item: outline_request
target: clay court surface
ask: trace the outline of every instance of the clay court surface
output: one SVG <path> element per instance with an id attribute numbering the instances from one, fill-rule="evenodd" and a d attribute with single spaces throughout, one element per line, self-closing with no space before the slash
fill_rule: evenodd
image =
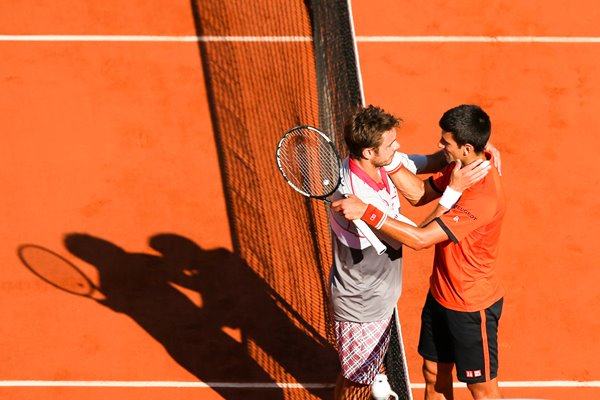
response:
<path id="1" fill-rule="evenodd" d="M 189 326 L 199 360 L 170 340 L 164 324 L 173 323 L 171 307 L 139 308 L 138 320 L 118 305 L 57 290 L 27 271 L 17 251 L 25 245 L 40 246 L 74 264 L 95 278 L 93 264 L 132 266 L 178 258 L 184 250 L 199 253 L 216 265 L 239 265 L 235 257 L 197 42 L 151 40 L 139 42 L 108 39 L 127 35 L 196 36 L 190 1 L 38 1 L 3 2 L 0 6 L 0 123 L 1 242 L 0 302 L 4 322 L 0 325 L 0 398 L 48 400 L 273 398 L 273 380 L 257 368 L 253 386 L 245 381 L 231 383 L 227 364 L 260 358 L 261 353 L 247 354 L 237 346 L 244 334 L 231 319 L 210 315 L 211 326 Z M 437 122 L 444 110 L 462 103 L 478 103 L 488 111 L 493 121 L 492 142 L 502 151 L 502 172 L 509 208 L 504 222 L 499 267 L 507 292 L 500 330 L 500 379 L 504 396 L 563 400 L 600 398 L 600 324 L 596 313 L 600 303 L 597 232 L 600 213 L 596 152 L 600 145 L 600 14 L 596 1 L 352 1 L 366 101 L 399 115 L 405 121 L 399 137 L 403 152 L 428 153 L 435 151 L 439 133 Z M 432 251 L 405 251 L 403 292 L 399 307 L 414 397 L 422 398 L 421 360 L 416 351 L 421 306 L 426 293 Z M 156 288 L 156 296 L 183 295 L 184 303 L 177 310 L 201 311 L 208 295 L 174 283 Z M 256 296 L 249 287 L 227 287 L 228 301 L 238 304 Z M 315 384 L 310 396 L 331 398 L 331 382 L 317 380 L 285 383 Z M 405 214 L 417 221 L 429 210 L 404 207 Z M 302 349 L 275 336 L 273 342 L 300 354 Z M 76 41 L 79 35 L 99 35 L 95 41 Z M 65 35 L 51 40 L 19 35 Z M 465 388 L 457 389 L 457 399 L 469 398 Z M 273 184 L 285 184 L 277 176 Z"/>

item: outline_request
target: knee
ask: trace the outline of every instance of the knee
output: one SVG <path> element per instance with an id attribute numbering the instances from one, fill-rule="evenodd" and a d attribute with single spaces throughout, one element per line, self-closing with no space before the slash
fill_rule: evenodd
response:
<path id="1" fill-rule="evenodd" d="M 453 364 L 447 364 L 437 363 L 425 360 L 423 366 L 423 373 L 426 385 L 425 390 L 425 399 L 453 399 L 453 387 L 452 376 Z"/>
<path id="2" fill-rule="evenodd" d="M 474 400 L 493 399 L 498 399 L 502 398 L 496 379 L 493 380 L 482 383 L 472 384 L 468 384 L 467 386 Z"/>
<path id="3" fill-rule="evenodd" d="M 437 378 L 437 369 L 435 365 L 426 361 L 423 362 L 422 370 L 425 382 L 425 383 L 429 384 L 433 384 L 436 382 Z"/>
<path id="4" fill-rule="evenodd" d="M 452 378 L 453 364 L 438 363 L 426 360 L 424 360 L 423 367 L 423 374 L 425 381 L 425 383 L 433 385 L 445 385 L 452 382 Z"/>

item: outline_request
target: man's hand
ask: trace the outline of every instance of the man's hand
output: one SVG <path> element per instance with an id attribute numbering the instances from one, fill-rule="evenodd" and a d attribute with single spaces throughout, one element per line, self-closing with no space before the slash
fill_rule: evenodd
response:
<path id="1" fill-rule="evenodd" d="M 458 160 L 456 162 L 450 179 L 449 186 L 457 192 L 461 193 L 468 188 L 485 177 L 491 168 L 490 162 L 486 160 L 475 161 L 462 168 L 462 163 Z"/>
<path id="2" fill-rule="evenodd" d="M 353 220 L 360 219 L 364 215 L 367 208 L 367 204 L 363 203 L 359 198 L 353 195 L 349 194 L 348 197 L 337 201 L 333 202 L 331 206 L 331 209 L 341 214 L 345 218 L 349 220 Z"/>
<path id="3" fill-rule="evenodd" d="M 493 157 L 494 163 L 494 165 L 498 171 L 498 172 L 501 177 L 501 158 L 500 151 L 494 146 L 490 143 L 488 142 L 486 146 L 485 147 L 485 151 L 487 151 L 491 153 Z"/>

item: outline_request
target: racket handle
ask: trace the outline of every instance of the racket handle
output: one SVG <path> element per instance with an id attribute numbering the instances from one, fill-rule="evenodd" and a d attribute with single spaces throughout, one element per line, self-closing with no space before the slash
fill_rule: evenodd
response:
<path id="1" fill-rule="evenodd" d="M 373 232 L 367 224 L 363 221 L 359 219 L 351 221 L 355 224 L 359 231 L 370 243 L 373 246 L 377 253 L 379 255 L 383 254 L 387 248 Z"/>

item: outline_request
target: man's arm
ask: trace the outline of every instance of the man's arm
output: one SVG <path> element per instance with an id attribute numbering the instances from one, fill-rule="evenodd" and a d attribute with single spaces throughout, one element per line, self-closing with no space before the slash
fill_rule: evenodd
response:
<path id="1" fill-rule="evenodd" d="M 444 230 L 436 223 L 430 224 L 424 227 L 416 227 L 388 217 L 373 206 L 365 204 L 361 200 L 351 194 L 348 198 L 334 202 L 331 207 L 332 210 L 338 212 L 347 219 L 362 219 L 368 224 L 373 227 L 379 226 L 379 230 L 389 236 L 416 250 L 424 249 L 443 241 L 448 240 L 448 236 Z"/>
<path id="2" fill-rule="evenodd" d="M 440 242 L 448 240 L 449 238 L 445 231 L 436 223 L 431 223 L 425 226 L 419 227 L 414 227 L 405 223 L 396 220 L 388 217 L 381 227 L 380 231 L 393 238 L 401 242 L 405 245 L 415 250 L 420 250 L 428 248 Z"/>
<path id="3" fill-rule="evenodd" d="M 485 147 L 485 151 L 489 152 L 493 155 L 494 165 L 498 171 L 498 173 L 500 176 L 502 175 L 501 170 L 501 154 L 499 150 L 493 145 L 491 143 L 487 143 Z"/>
<path id="4" fill-rule="evenodd" d="M 456 202 L 460 199 L 462 192 L 481 179 L 485 176 L 491 167 L 487 160 L 480 163 L 475 162 L 461 169 L 461 162 L 457 160 L 450 177 L 450 181 L 436 207 L 428 217 L 424 219 L 420 226 L 423 227 L 427 225 L 436 218 L 439 217 L 451 209 Z M 431 185 L 430 181 L 427 181 L 427 184 Z"/>
<path id="5" fill-rule="evenodd" d="M 413 161 L 417 170 L 416 174 L 430 174 L 438 172 L 447 165 L 447 161 L 442 150 L 429 155 L 413 154 L 409 155 L 408 158 Z M 489 152 L 493 155 L 494 165 L 501 176 L 501 153 L 493 144 L 487 143 L 485 147 L 485 151 Z"/>
<path id="6" fill-rule="evenodd" d="M 418 177 L 408 169 L 401 165 L 395 170 L 389 170 L 388 175 L 400 194 L 406 198 L 411 205 L 415 206 L 425 204 L 439 196 L 435 191 L 433 191 L 427 181 Z"/>
<path id="7" fill-rule="evenodd" d="M 429 155 L 414 154 L 408 155 L 409 159 L 413 161 L 417 170 L 417 174 L 430 174 L 435 173 L 439 171 L 445 167 L 448 163 L 444 154 L 441 150 L 437 152 Z"/>
<path id="8" fill-rule="evenodd" d="M 432 187 L 428 179 L 423 180 L 407 168 L 403 167 L 400 156 L 394 158 L 391 164 L 385 167 L 392 182 L 399 192 L 414 206 L 422 206 L 443 195 Z M 469 187 L 484 177 L 489 171 L 491 167 L 488 161 L 480 161 L 471 163 L 463 168 L 459 161 L 457 161 L 451 175 L 449 187 L 453 191 L 460 194 Z M 449 209 L 458 198 L 457 196 L 453 203 L 446 201 L 445 208 Z"/>
<path id="9" fill-rule="evenodd" d="M 424 227 L 431 223 L 433 220 L 441 216 L 447 212 L 448 212 L 449 208 L 447 208 L 438 203 L 432 213 L 423 220 L 419 226 Z"/>

